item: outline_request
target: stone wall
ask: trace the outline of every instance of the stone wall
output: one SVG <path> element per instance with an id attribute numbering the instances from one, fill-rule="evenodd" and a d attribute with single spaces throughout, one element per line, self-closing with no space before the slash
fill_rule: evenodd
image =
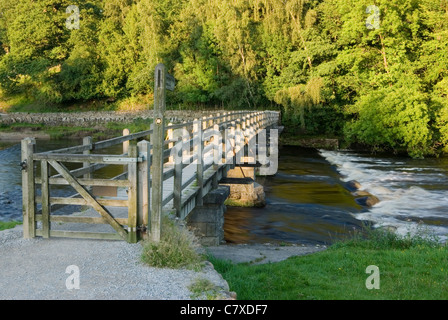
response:
<path id="1" fill-rule="evenodd" d="M 146 119 L 153 119 L 153 113 L 151 109 L 147 111 L 131 112 L 116 112 L 112 111 L 90 112 L 68 113 L 22 113 L 0 114 L 0 124 L 22 123 L 41 124 L 52 126 L 59 125 L 89 127 L 103 124 L 109 122 L 131 122 L 137 118 Z M 189 121 L 206 116 L 215 115 L 219 113 L 229 112 L 224 110 L 208 110 L 204 111 L 180 110 L 167 110 L 165 116 L 170 122 Z"/>

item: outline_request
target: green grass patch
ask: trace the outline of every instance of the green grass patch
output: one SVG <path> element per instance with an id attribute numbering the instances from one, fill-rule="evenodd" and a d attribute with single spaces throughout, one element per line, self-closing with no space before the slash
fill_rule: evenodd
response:
<path id="1" fill-rule="evenodd" d="M 151 266 L 161 268 L 170 268 L 174 269 L 185 268 L 195 270 L 199 270 L 203 265 L 204 259 L 198 252 L 199 245 L 194 235 L 184 226 L 178 224 L 167 216 L 164 214 L 162 221 L 162 230 L 160 242 L 155 242 L 148 240 L 144 241 L 143 246 L 143 250 L 141 258 L 143 262 Z"/>
<path id="2" fill-rule="evenodd" d="M 213 300 L 217 298 L 218 294 L 218 290 L 214 283 L 207 279 L 203 278 L 198 278 L 193 281 L 193 282 L 188 288 L 191 292 L 192 293 L 190 297 L 191 299 L 195 300 L 199 299 L 203 297 L 208 300 Z"/>
<path id="3" fill-rule="evenodd" d="M 448 299 L 448 251 L 447 246 L 440 244 L 436 240 L 418 235 L 401 237 L 386 231 L 378 230 L 368 233 L 366 237 L 357 235 L 352 239 L 334 244 L 324 251 L 305 256 L 292 257 L 284 261 L 260 265 L 238 264 L 209 257 L 215 268 L 228 282 L 231 290 L 237 292 L 239 299 L 255 300 L 372 300 L 379 299 L 394 300 L 403 299 L 407 300 Z M 366 268 L 371 265 L 377 266 L 380 272 L 379 289 L 367 289 L 366 282 L 370 274 L 366 273 Z"/>
<path id="4" fill-rule="evenodd" d="M 19 225 L 23 223 L 20 221 L 10 221 L 4 222 L 0 221 L 0 231 L 13 228 L 17 225 Z"/>

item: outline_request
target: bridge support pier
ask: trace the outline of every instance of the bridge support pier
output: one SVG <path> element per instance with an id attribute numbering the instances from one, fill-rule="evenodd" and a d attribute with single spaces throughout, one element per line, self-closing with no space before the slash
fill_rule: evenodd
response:
<path id="1" fill-rule="evenodd" d="M 233 169 L 230 169 L 227 173 L 226 180 L 222 181 L 222 185 L 228 185 L 230 188 L 230 195 L 225 204 L 230 206 L 245 207 L 264 207 L 266 203 L 265 198 L 264 187 L 254 181 L 255 179 L 255 167 L 248 167 L 238 166 Z M 230 180 L 236 181 L 231 183 L 225 183 Z M 241 180 L 241 184 L 237 182 Z"/>
<path id="2" fill-rule="evenodd" d="M 197 206 L 186 218 L 187 225 L 193 229 L 194 234 L 198 237 L 201 244 L 205 246 L 218 246 L 224 242 L 224 214 L 226 211 L 226 207 L 224 203 L 230 194 L 230 187 L 221 185 L 218 188 L 211 191 L 203 198 L 203 206 Z"/>

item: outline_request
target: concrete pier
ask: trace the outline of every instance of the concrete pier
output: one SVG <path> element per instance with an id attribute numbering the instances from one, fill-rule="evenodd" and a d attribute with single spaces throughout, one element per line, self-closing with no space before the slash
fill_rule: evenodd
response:
<path id="1" fill-rule="evenodd" d="M 187 225 L 193 229 L 194 234 L 198 237 L 201 244 L 205 246 L 218 246 L 224 242 L 224 214 L 226 211 L 226 207 L 224 203 L 230 194 L 230 187 L 221 185 L 218 188 L 211 191 L 203 198 L 203 206 L 196 206 L 186 219 Z"/>

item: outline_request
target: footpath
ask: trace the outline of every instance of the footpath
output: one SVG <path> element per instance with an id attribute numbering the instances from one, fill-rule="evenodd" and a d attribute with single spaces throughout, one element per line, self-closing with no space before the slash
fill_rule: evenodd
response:
<path id="1" fill-rule="evenodd" d="M 21 224 L 12 229 L 0 231 L 0 300 L 156 300 L 178 300 L 207 299 L 205 295 L 201 297 L 193 296 L 188 287 L 198 279 L 207 279 L 215 285 L 218 299 L 233 299 L 228 284 L 209 262 L 199 271 L 180 269 L 152 268 L 139 261 L 142 248 L 141 243 L 131 244 L 124 241 L 106 241 L 79 239 L 36 238 L 23 240 Z M 263 263 L 279 261 L 294 255 L 302 255 L 324 250 L 326 247 L 305 246 L 241 245 L 223 245 L 218 247 L 209 247 L 205 249 L 218 258 L 231 260 L 236 263 L 244 262 Z M 79 272 L 79 289 L 73 288 L 75 273 L 75 267 Z"/>

